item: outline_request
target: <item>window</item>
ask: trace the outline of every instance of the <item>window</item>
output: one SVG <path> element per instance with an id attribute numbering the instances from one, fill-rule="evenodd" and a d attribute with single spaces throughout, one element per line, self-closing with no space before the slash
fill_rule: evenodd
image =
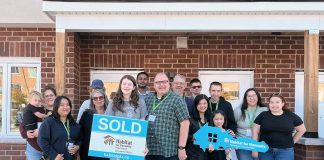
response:
<path id="1" fill-rule="evenodd" d="M 19 68 L 17 67 L 11 67 L 11 73 L 14 74 L 19 74 Z"/>
<path id="2" fill-rule="evenodd" d="M 224 98 L 229 101 L 234 100 L 239 100 L 239 93 L 240 87 L 240 83 L 236 82 L 224 82 L 222 83 L 223 87 L 223 91 L 224 89 L 223 94 Z"/>
<path id="3" fill-rule="evenodd" d="M 0 111 L 1 121 L 0 125 L 1 127 L 0 136 L 3 137 L 20 138 L 19 129 L 18 131 L 19 123 L 16 116 L 22 112 L 27 103 L 27 97 L 29 92 L 33 90 L 40 90 L 40 59 L 31 58 L 28 60 L 30 58 L 8 60 L 8 58 L 4 60 L 0 58 L 1 63 L 0 64 L 1 71 L 0 78 L 0 87 L 1 91 L 0 98 Z M 33 76 L 30 76 L 32 71 Z M 7 94 L 9 96 L 3 96 Z"/>
<path id="4" fill-rule="evenodd" d="M 295 91 L 295 113 L 301 117 L 303 120 L 304 116 L 304 78 L 304 72 L 296 72 L 295 75 L 295 86 L 296 84 Z M 319 95 L 318 96 L 319 103 L 324 103 L 324 72 L 319 72 L 319 86 L 318 91 Z M 318 113 L 320 114 L 324 114 L 324 109 L 323 111 L 320 107 Z M 323 113 L 320 113 L 321 112 Z"/>
<path id="5" fill-rule="evenodd" d="M 322 83 L 320 83 L 319 86 L 319 100 L 320 102 L 324 102 L 324 82 Z"/>
<path id="6" fill-rule="evenodd" d="M 137 74 L 140 72 L 142 72 L 142 70 L 131 71 L 127 70 L 123 71 L 114 71 L 94 70 L 90 72 L 91 76 L 91 80 L 90 83 L 95 79 L 99 79 L 103 81 L 106 89 L 106 93 L 109 99 L 111 100 L 111 97 L 113 97 L 117 90 L 121 79 L 124 75 L 131 75 L 136 79 Z"/>
<path id="7" fill-rule="evenodd" d="M 202 84 L 202 92 L 200 92 L 209 96 L 209 86 L 211 82 L 216 81 L 221 82 L 223 86 L 223 94 L 222 96 L 231 103 L 234 109 L 242 104 L 243 100 L 243 97 L 245 92 L 248 88 L 253 87 L 254 72 L 252 71 L 199 71 L 199 79 L 201 80 Z"/>

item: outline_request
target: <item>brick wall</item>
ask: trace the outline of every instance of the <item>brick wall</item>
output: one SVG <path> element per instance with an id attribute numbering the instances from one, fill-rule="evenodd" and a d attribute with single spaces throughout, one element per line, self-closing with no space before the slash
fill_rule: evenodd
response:
<path id="1" fill-rule="evenodd" d="M 54 60 L 55 56 L 55 34 L 54 29 L 50 28 L 0 28 L 0 53 L 1 57 L 41 57 L 42 85 L 42 89 L 45 85 L 54 83 L 54 70 L 55 64 Z"/>
<path id="2" fill-rule="evenodd" d="M 261 93 L 262 97 L 268 97 L 269 93 L 280 92 L 287 98 L 287 103 L 290 108 L 294 108 L 295 70 L 303 68 L 304 41 L 303 37 L 303 33 L 283 33 L 280 35 L 273 35 L 270 33 L 80 33 L 80 55 L 81 93 L 80 100 L 88 99 L 88 93 L 86 89 L 90 82 L 89 74 L 91 69 L 134 68 L 142 68 L 150 74 L 152 83 L 154 74 L 161 71 L 181 73 L 187 77 L 187 81 L 198 76 L 199 68 L 220 69 L 224 68 L 231 69 L 254 69 L 255 77 L 254 82 L 255 86 Z M 184 36 L 188 37 L 188 49 L 176 49 L 176 36 Z M 324 55 L 321 49 L 321 59 L 323 63 Z M 321 68 L 324 68 L 324 64 L 321 62 Z"/>
<path id="3" fill-rule="evenodd" d="M 217 69 L 254 69 L 254 85 L 260 90 L 263 97 L 267 97 L 269 93 L 281 91 L 287 98 L 289 108 L 294 108 L 295 69 L 303 69 L 303 33 L 283 33 L 280 35 L 273 35 L 270 33 L 68 33 L 67 46 L 66 81 L 66 94 L 72 99 L 74 104 L 73 113 L 76 114 L 81 102 L 89 97 L 87 87 L 90 83 L 90 69 L 109 69 L 142 68 L 151 75 L 150 81 L 153 81 L 153 76 L 158 72 L 164 71 L 181 73 L 187 77 L 187 81 L 198 76 L 198 72 L 200 68 Z M 46 85 L 54 85 L 55 49 L 55 30 L 51 28 L 0 28 L 0 56 L 11 57 L 41 57 L 42 83 L 42 88 Z M 6 156 L 6 159 L 21 159 L 24 152 L 24 145 L 10 144 L 0 144 L 0 156 Z M 176 36 L 188 36 L 188 49 L 176 49 Z M 320 56 L 320 61 L 324 62 L 324 45 L 321 45 Z M 324 63 L 320 63 L 320 68 L 324 70 Z M 321 36 L 320 44 L 324 44 L 323 37 Z"/>
<path id="4" fill-rule="evenodd" d="M 324 154 L 323 149 L 324 151 L 324 146 L 307 146 L 300 144 L 295 144 L 295 160 L 324 160 Z"/>
<path id="5" fill-rule="evenodd" d="M 0 160 L 21 160 L 25 159 L 25 145 L 23 144 L 0 144 Z"/>
<path id="6" fill-rule="evenodd" d="M 51 28 L 0 28 L 0 57 L 41 57 L 41 87 L 43 88 L 47 85 L 54 86 L 55 58 L 55 29 Z M 79 107 L 79 78 L 79 36 L 75 33 L 68 33 L 67 39 L 66 70 L 66 88 L 65 92 L 67 96 L 71 99 L 74 105 L 72 112 L 76 114 Z M 25 144 L 0 144 L 0 159 L 15 160 L 19 160 L 24 159 Z M 77 105 L 77 109 L 75 108 Z"/>
<path id="7" fill-rule="evenodd" d="M 71 99 L 74 106 L 73 105 L 72 113 L 74 116 L 77 115 L 80 104 L 80 88 L 79 90 L 80 82 L 80 74 L 79 63 L 80 59 L 79 50 L 79 36 L 75 33 L 68 33 L 67 36 L 67 45 L 66 52 L 67 50 L 66 57 L 66 82 L 65 80 L 66 85 L 65 94 Z"/>

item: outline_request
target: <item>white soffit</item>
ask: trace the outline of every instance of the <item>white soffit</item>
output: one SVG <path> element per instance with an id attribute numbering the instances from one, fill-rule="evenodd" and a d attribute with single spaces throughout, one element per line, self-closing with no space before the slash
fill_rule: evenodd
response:
<path id="1" fill-rule="evenodd" d="M 56 21 L 56 28 L 65 29 L 69 31 L 88 32 L 106 31 L 107 32 L 132 32 L 155 31 L 293 31 L 316 30 L 324 30 L 324 2 L 262 2 L 228 3 L 147 3 L 116 3 L 90 2 L 55 2 L 43 1 L 43 11 L 45 12 Z"/>
<path id="2" fill-rule="evenodd" d="M 42 11 L 42 0 L 0 0 L 0 27 L 51 27 L 49 28 L 55 27 L 55 23 L 43 12 Z"/>

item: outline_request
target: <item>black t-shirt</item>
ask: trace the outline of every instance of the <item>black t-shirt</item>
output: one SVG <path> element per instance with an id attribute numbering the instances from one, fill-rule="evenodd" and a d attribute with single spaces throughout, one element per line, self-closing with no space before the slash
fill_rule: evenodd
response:
<path id="1" fill-rule="evenodd" d="M 281 115 L 277 116 L 272 114 L 271 111 L 265 111 L 260 114 L 257 117 L 254 122 L 255 123 L 260 125 L 260 136 L 259 141 L 265 141 L 265 142 L 269 147 L 274 148 L 290 148 L 294 146 L 294 144 L 292 134 L 296 126 L 303 124 L 303 122 L 299 116 L 292 112 L 286 111 Z"/>
<path id="2" fill-rule="evenodd" d="M 42 107 L 36 107 L 30 104 L 28 104 L 24 110 L 23 119 L 23 123 L 25 127 L 26 131 L 31 130 L 37 129 L 37 122 L 41 122 L 42 120 L 43 119 L 39 118 L 35 115 L 34 114 L 35 112 L 39 112 L 44 114 L 45 112 L 44 108 Z"/>

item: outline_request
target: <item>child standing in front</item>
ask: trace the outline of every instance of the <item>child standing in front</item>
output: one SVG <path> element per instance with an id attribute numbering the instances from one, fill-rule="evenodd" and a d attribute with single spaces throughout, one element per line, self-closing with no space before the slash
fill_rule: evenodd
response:
<path id="1" fill-rule="evenodd" d="M 211 143 L 209 146 L 208 152 L 209 150 L 208 160 L 230 160 L 231 158 L 230 151 L 232 150 L 229 148 L 225 148 L 227 149 L 220 148 L 215 150 L 215 149 Z M 226 125 L 226 121 L 227 123 L 226 117 L 224 112 L 220 110 L 215 110 L 212 116 L 212 126 L 218 127 L 219 128 L 223 131 L 225 131 Z M 232 130 L 228 130 L 227 132 L 234 137 L 236 136 Z"/>
<path id="2" fill-rule="evenodd" d="M 33 91 L 29 93 L 28 100 L 29 104 L 26 107 L 24 111 L 23 118 L 23 123 L 26 131 L 29 132 L 37 132 L 40 125 L 40 123 L 42 120 L 42 119 L 46 118 L 51 115 L 51 112 L 48 112 L 48 114 L 45 114 L 45 108 L 41 106 L 42 94 L 36 91 Z"/>

